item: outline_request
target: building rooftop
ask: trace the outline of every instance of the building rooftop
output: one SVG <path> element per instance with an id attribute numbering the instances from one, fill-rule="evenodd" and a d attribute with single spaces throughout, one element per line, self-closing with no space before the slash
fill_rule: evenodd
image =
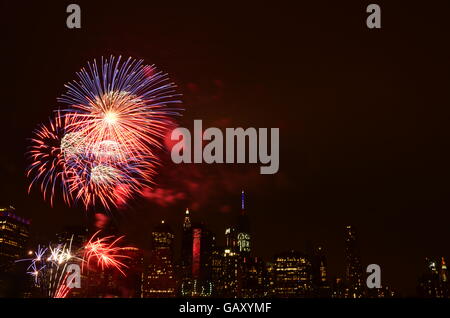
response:
<path id="1" fill-rule="evenodd" d="M 14 213 L 15 212 L 15 208 L 11 206 L 7 207 L 0 207 L 0 217 L 7 217 L 15 220 L 28 225 L 32 222 L 28 219 L 21 217 Z"/>

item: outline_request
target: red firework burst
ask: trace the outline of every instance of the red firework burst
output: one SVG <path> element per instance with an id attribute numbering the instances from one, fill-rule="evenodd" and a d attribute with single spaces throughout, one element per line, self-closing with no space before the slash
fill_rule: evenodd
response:
<path id="1" fill-rule="evenodd" d="M 128 247 L 120 247 L 116 245 L 123 237 L 114 238 L 114 236 L 98 237 L 99 231 L 97 231 L 86 244 L 84 248 L 84 259 L 87 266 L 92 265 L 92 263 L 96 263 L 96 266 L 100 267 L 102 270 L 106 268 L 113 268 L 119 271 L 122 275 L 126 276 L 125 272 L 122 270 L 128 267 L 121 260 L 130 258 L 128 256 L 120 254 L 122 250 Z"/>

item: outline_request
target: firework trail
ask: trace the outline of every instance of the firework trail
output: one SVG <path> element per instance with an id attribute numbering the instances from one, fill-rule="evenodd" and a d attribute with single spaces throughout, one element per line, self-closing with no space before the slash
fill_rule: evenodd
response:
<path id="1" fill-rule="evenodd" d="M 108 269 L 116 270 L 124 276 L 126 276 L 125 270 L 127 267 L 121 260 L 129 259 L 129 256 L 122 255 L 121 251 L 129 247 L 119 247 L 118 244 L 123 238 L 123 236 L 117 238 L 113 236 L 99 237 L 100 231 L 98 231 L 86 242 L 84 246 L 75 250 L 72 250 L 73 235 L 68 244 L 50 244 L 46 248 L 38 246 L 33 258 L 17 260 L 16 262 L 22 262 L 27 261 L 31 263 L 27 268 L 27 274 L 33 277 L 34 286 L 38 288 L 42 296 L 52 298 L 65 298 L 69 296 L 71 289 L 68 285 L 69 274 L 67 270 L 68 265 L 73 264 L 81 264 L 81 272 L 86 274 L 90 271 L 99 269 L 103 270 Z"/>
<path id="2" fill-rule="evenodd" d="M 123 237 L 115 238 L 112 236 L 108 236 L 101 238 L 98 237 L 99 231 L 92 236 L 85 246 L 84 259 L 88 267 L 93 261 L 97 263 L 95 264 L 102 269 L 110 267 L 117 269 L 121 274 L 125 276 L 123 269 L 128 267 L 120 260 L 130 258 L 127 256 L 119 254 L 121 250 L 126 249 L 126 247 L 118 247 L 117 243 L 124 238 Z"/>
<path id="3" fill-rule="evenodd" d="M 17 262 L 25 261 L 29 261 L 31 262 L 27 269 L 27 274 L 28 274 L 34 277 L 34 281 L 36 285 L 38 282 L 39 275 L 40 271 L 44 269 L 46 267 L 43 263 L 44 256 L 48 249 L 47 248 L 43 248 L 39 245 L 38 244 L 37 250 L 34 252 L 35 256 L 34 258 L 19 260 Z"/>
<path id="4" fill-rule="evenodd" d="M 59 284 L 58 288 L 57 288 L 53 298 L 67 298 L 71 290 L 72 289 L 68 287 L 65 282 L 67 281 L 69 275 L 66 272 L 66 274 L 62 280 L 62 283 Z"/>
<path id="5" fill-rule="evenodd" d="M 65 284 L 67 275 L 67 265 L 84 261 L 72 252 L 72 237 L 69 244 L 59 244 L 55 245 L 49 244 L 48 248 L 44 248 L 39 245 L 35 252 L 35 257 L 33 258 L 19 260 L 15 262 L 31 261 L 27 269 L 27 274 L 31 275 L 34 279 L 34 284 L 40 291 L 43 296 L 48 297 L 55 297 L 58 293 L 60 296 L 67 295 L 60 287 Z"/>
<path id="6" fill-rule="evenodd" d="M 80 200 L 86 209 L 99 205 L 109 210 L 119 202 L 125 202 L 134 195 L 141 193 L 144 187 L 152 186 L 156 167 L 160 164 L 156 152 L 163 147 L 163 139 L 168 130 L 174 125 L 174 117 L 179 115 L 180 108 L 174 107 L 181 102 L 175 86 L 164 73 L 156 70 L 154 66 L 144 65 L 142 60 L 138 61 L 130 58 L 124 61 L 120 58 L 111 57 L 107 59 L 101 59 L 100 65 L 95 61 L 77 73 L 78 80 L 66 84 L 67 92 L 57 100 L 67 105 L 64 109 L 55 112 L 55 116 L 47 126 L 42 125 L 35 131 L 31 148 L 28 154 L 31 162 L 26 175 L 32 176 L 29 191 L 34 184 L 39 184 L 45 199 L 49 198 L 52 206 L 57 187 L 61 188 L 64 201 L 69 205 Z"/>
<path id="7" fill-rule="evenodd" d="M 67 203 L 71 203 L 71 194 L 68 187 L 69 181 L 76 174 L 79 164 L 77 155 L 83 151 L 83 138 L 78 134 L 72 133 L 68 133 L 66 129 L 67 125 L 74 122 L 73 116 L 61 116 L 59 111 L 55 113 L 55 117 L 51 119 L 47 125 L 41 125 L 35 130 L 31 141 L 31 145 L 27 154 L 31 162 L 27 172 L 27 177 L 34 175 L 29 186 L 29 192 L 34 184 L 39 184 L 41 192 L 43 193 L 44 199 L 49 198 L 52 206 L 57 185 L 61 185 L 63 199 Z"/>

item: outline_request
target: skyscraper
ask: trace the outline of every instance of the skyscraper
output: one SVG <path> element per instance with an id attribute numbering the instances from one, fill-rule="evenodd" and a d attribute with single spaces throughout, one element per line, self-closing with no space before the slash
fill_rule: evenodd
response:
<path id="1" fill-rule="evenodd" d="M 180 282 L 184 279 L 189 278 L 191 273 L 192 257 L 192 230 L 191 226 L 192 226 L 191 218 L 189 209 L 186 209 L 183 224 L 182 236 L 181 257 L 180 266 L 181 264 Z"/>
<path id="2" fill-rule="evenodd" d="M 72 251 L 75 251 L 81 248 L 85 244 L 88 239 L 88 229 L 83 226 L 65 226 L 61 231 L 56 234 L 56 243 L 59 244 L 64 245 Z M 93 291 L 98 292 L 99 290 L 96 285 L 94 288 L 75 288 L 71 289 L 70 294 L 70 298 L 79 298 L 91 296 L 87 294 L 88 291 L 93 292 Z M 94 283 L 94 282 L 99 283 L 91 276 L 101 276 L 97 273 L 88 277 L 85 272 L 81 274 L 81 285 L 87 286 Z M 82 267 L 82 262 L 79 258 L 75 258 L 70 261 L 70 264 L 77 264 Z M 94 294 L 92 295 L 96 296 L 99 294 Z"/>
<path id="3" fill-rule="evenodd" d="M 328 278 L 328 274 L 327 259 L 326 259 L 323 246 L 318 245 L 314 250 L 312 257 L 312 270 L 313 284 L 315 295 L 319 297 L 330 297 L 331 293 L 330 283 Z"/>
<path id="4" fill-rule="evenodd" d="M 240 213 L 238 217 L 237 228 L 237 239 L 238 251 L 241 256 L 249 256 L 251 251 L 251 244 L 250 223 L 249 218 L 246 211 L 245 206 L 245 194 L 243 190 L 241 193 L 241 209 Z"/>
<path id="5" fill-rule="evenodd" d="M 225 278 L 223 274 L 224 273 L 225 261 L 223 254 L 224 252 L 224 246 L 216 246 L 212 252 L 211 267 L 211 277 L 213 284 L 213 295 L 211 296 L 217 297 L 221 297 L 223 294 L 223 288 L 225 284 Z"/>
<path id="6" fill-rule="evenodd" d="M 442 257 L 441 260 L 440 278 L 440 282 L 442 293 L 443 298 L 449 298 L 450 296 L 450 287 L 448 273 L 446 263 L 444 257 Z"/>
<path id="7" fill-rule="evenodd" d="M 311 297 L 312 293 L 312 281 L 311 262 L 308 256 L 302 253 L 291 250 L 292 251 L 281 253 L 276 255 L 271 266 L 272 283 L 272 290 L 270 296 L 286 298 L 291 297 Z"/>
<path id="8" fill-rule="evenodd" d="M 84 243 L 85 244 L 88 239 L 89 232 L 87 228 L 82 226 L 65 226 L 64 229 L 56 234 L 57 242 L 59 244 L 66 244 L 66 246 L 72 245 L 72 250 L 82 247 Z"/>
<path id="9" fill-rule="evenodd" d="M 141 249 L 134 247 L 126 247 L 122 249 L 122 255 L 127 256 L 127 257 L 123 259 L 123 263 L 127 266 L 126 274 L 127 273 L 126 277 L 118 277 L 116 278 L 119 283 L 121 291 L 121 298 L 138 298 L 142 297 L 142 278 L 144 270 L 143 265 L 143 252 Z"/>
<path id="10" fill-rule="evenodd" d="M 229 227 L 225 231 L 225 238 L 226 242 L 225 247 L 219 251 L 215 251 L 214 264 L 220 264 L 221 272 L 216 265 L 214 270 L 215 282 L 215 295 L 222 297 L 249 297 L 248 295 L 260 292 L 255 277 L 262 274 L 262 269 L 260 260 L 253 263 L 251 255 L 251 243 L 250 224 L 245 205 L 245 194 L 242 190 L 241 195 L 240 210 L 237 216 Z"/>
<path id="11" fill-rule="evenodd" d="M 14 262 L 24 256 L 29 237 L 29 231 L 30 221 L 15 214 L 15 209 L 11 206 L 9 207 L 0 207 L 0 272 L 8 270 Z"/>
<path id="12" fill-rule="evenodd" d="M 120 262 L 124 265 L 123 272 L 117 270 L 113 267 L 109 266 L 102 266 L 97 262 L 92 262 L 89 266 L 89 270 L 81 272 L 81 289 L 72 289 L 69 298 L 85 297 L 94 298 L 114 298 L 118 297 L 122 298 L 137 297 L 141 296 L 141 269 L 142 251 L 135 247 L 131 247 L 135 244 L 122 237 L 120 245 L 125 246 L 120 248 Z M 72 230 L 65 233 L 64 231 L 57 235 L 63 240 L 59 242 L 67 244 L 64 240 L 70 241 L 73 235 L 74 239 L 72 241 L 76 249 L 84 236 L 84 230 L 80 228 L 81 232 L 78 235 L 69 233 L 77 233 L 75 228 L 68 228 Z M 72 260 L 82 266 L 83 260 L 75 258 Z M 103 232 L 97 234 L 97 238 L 108 237 Z M 119 234 L 115 231 L 115 235 Z"/>
<path id="13" fill-rule="evenodd" d="M 241 256 L 250 256 L 251 252 L 251 244 L 250 223 L 249 219 L 248 214 L 245 207 L 245 194 L 243 190 L 241 193 L 241 207 L 240 211 L 237 216 L 233 221 L 231 225 L 227 228 L 225 232 L 226 246 L 232 252 L 237 254 Z"/>
<path id="14" fill-rule="evenodd" d="M 22 296 L 24 291 L 22 288 L 26 282 L 23 275 L 18 273 L 18 266 L 13 266 L 15 261 L 24 257 L 29 237 L 29 231 L 30 221 L 17 215 L 13 206 L 8 207 L 0 207 L 0 297 L 18 297 Z"/>
<path id="15" fill-rule="evenodd" d="M 241 264 L 241 273 L 239 281 L 239 297 L 244 298 L 260 298 L 265 297 L 267 293 L 266 284 L 267 283 L 266 276 L 267 278 L 265 264 L 260 258 L 256 257 L 244 257 Z"/>
<path id="16" fill-rule="evenodd" d="M 221 297 L 232 298 L 239 297 L 239 285 L 241 274 L 241 258 L 234 248 L 233 240 L 227 240 L 228 244 L 225 249 L 221 251 L 221 261 L 222 269 L 219 281 L 215 281 L 215 288 L 217 295 Z"/>
<path id="17" fill-rule="evenodd" d="M 444 258 L 442 257 L 440 262 L 437 262 L 436 260 L 428 258 L 425 259 L 425 265 L 424 271 L 421 277 L 419 278 L 418 291 L 419 296 L 423 298 L 446 298 L 450 297 L 449 290 L 449 285 L 447 268 L 446 263 Z"/>
<path id="18" fill-rule="evenodd" d="M 345 229 L 345 281 L 347 289 L 346 293 L 346 297 L 351 298 L 359 298 L 363 297 L 365 293 L 363 274 L 361 259 L 357 236 L 355 228 L 351 225 L 347 225 Z"/>
<path id="19" fill-rule="evenodd" d="M 225 229 L 225 243 L 226 249 L 227 249 L 234 254 L 238 254 L 239 252 L 239 248 L 237 238 L 237 229 L 235 225 L 236 224 L 234 224 L 229 227 Z"/>
<path id="20" fill-rule="evenodd" d="M 184 252 L 186 258 L 185 263 L 190 264 L 188 267 L 190 270 L 184 278 L 181 285 L 181 295 L 184 297 L 207 297 L 211 296 L 213 291 L 212 276 L 212 269 L 213 253 L 215 249 L 215 237 L 212 232 L 208 230 L 204 224 L 200 223 L 192 223 L 189 230 L 186 234 L 186 242 L 191 242 L 190 255 L 186 252 Z M 187 243 L 183 243 L 187 250 Z M 189 237 L 187 233 L 191 233 Z"/>
<path id="21" fill-rule="evenodd" d="M 173 260 L 173 243 L 174 235 L 172 229 L 163 221 L 156 226 L 152 232 L 152 249 L 148 266 L 143 275 L 143 280 L 142 297 L 146 298 L 171 297 L 176 297 L 176 281 Z"/>

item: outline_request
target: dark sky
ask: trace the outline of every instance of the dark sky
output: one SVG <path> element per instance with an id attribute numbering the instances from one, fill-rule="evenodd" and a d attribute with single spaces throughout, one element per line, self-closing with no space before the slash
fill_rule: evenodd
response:
<path id="1" fill-rule="evenodd" d="M 343 275 L 344 224 L 353 223 L 359 231 L 363 262 L 381 264 L 383 281 L 406 295 L 413 295 L 425 256 L 450 256 L 448 247 L 450 175 L 449 145 L 450 65 L 448 1 L 430 1 L 413 4 L 409 1 L 382 2 L 382 30 L 369 30 L 365 25 L 366 1 L 336 1 L 269 7 L 257 2 L 244 6 L 240 3 L 163 7 L 156 6 L 155 2 L 111 1 L 80 2 L 82 13 L 82 30 L 68 30 L 65 25 L 65 7 L 73 1 L 19 3 L 2 1 L 2 91 L 0 171 L 1 175 L 0 202 L 16 206 L 19 214 L 33 219 L 33 232 L 49 237 L 64 225 L 86 223 L 85 212 L 78 206 L 70 209 L 59 203 L 52 209 L 36 189 L 28 196 L 25 174 L 27 141 L 36 125 L 47 120 L 57 105 L 56 98 L 64 92 L 64 86 L 87 61 L 113 54 L 141 58 L 167 72 L 182 91 L 185 110 L 180 125 L 191 128 L 194 119 L 203 119 L 204 126 L 231 127 L 280 127 L 280 170 L 275 176 L 259 175 L 258 165 L 174 165 L 167 154 L 163 155 L 164 166 L 157 178 L 159 191 L 150 198 L 137 200 L 126 209 L 115 212 L 115 218 L 124 232 L 144 247 L 148 246 L 150 230 L 160 218 L 167 218 L 179 230 L 185 206 L 190 206 L 196 219 L 205 221 L 221 240 L 226 223 L 239 208 L 240 189 L 246 189 L 254 239 L 254 252 L 268 260 L 274 253 L 293 248 L 303 250 L 307 241 L 325 245 L 332 275 Z"/>

